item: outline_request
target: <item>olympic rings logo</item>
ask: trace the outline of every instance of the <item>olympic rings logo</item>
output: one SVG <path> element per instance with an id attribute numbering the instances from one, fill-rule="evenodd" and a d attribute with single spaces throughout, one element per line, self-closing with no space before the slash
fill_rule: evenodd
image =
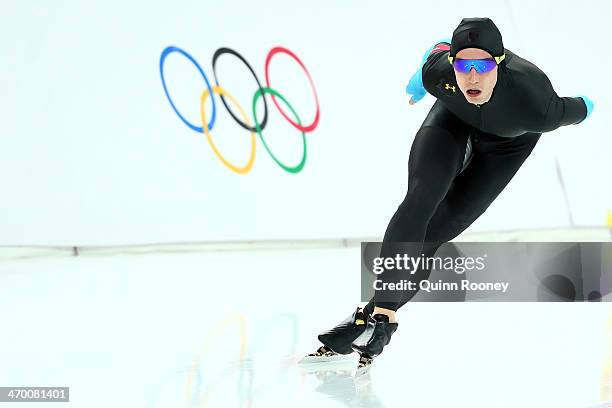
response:
<path id="1" fill-rule="evenodd" d="M 199 133 L 204 133 L 208 142 L 217 158 L 229 169 L 240 174 L 246 174 L 251 170 L 255 159 L 256 132 L 269 155 L 284 170 L 290 173 L 299 173 L 303 168 L 307 158 L 306 139 L 305 134 L 311 132 L 318 126 L 320 115 L 320 108 L 317 92 L 310 73 L 297 55 L 285 47 L 274 47 L 268 52 L 265 62 L 265 88 L 260 82 L 254 70 L 244 57 L 234 50 L 225 47 L 217 49 L 213 56 L 212 63 L 215 85 L 211 86 L 210 81 L 199 64 L 189 53 L 175 46 L 168 46 L 163 51 L 160 58 L 160 75 L 165 94 L 172 108 L 181 120 L 191 129 Z M 190 61 L 197 69 L 203 78 L 206 86 L 201 95 L 200 102 L 200 115 L 202 126 L 191 123 L 179 112 L 170 95 L 164 75 L 164 62 L 170 53 L 179 53 Z M 313 121 L 309 124 L 304 125 L 295 110 L 286 98 L 278 91 L 271 86 L 269 71 L 271 60 L 276 54 L 285 54 L 291 57 L 302 69 L 306 75 L 313 93 L 316 105 L 316 112 Z M 268 116 L 268 105 L 266 101 L 266 94 L 270 95 L 274 104 L 281 114 L 291 125 L 302 133 L 302 139 L 303 151 L 301 161 L 296 165 L 291 165 L 284 163 L 274 154 L 265 140 L 262 132 L 266 127 Z M 217 111 L 217 104 L 213 95 L 218 94 L 226 109 L 237 124 L 250 133 L 250 154 L 246 164 L 242 165 L 235 164 L 226 159 L 214 143 L 211 133 L 215 124 Z M 253 125 L 248 115 L 235 98 L 220 85 L 218 80 L 216 66 L 219 56 L 229 54 L 239 59 L 249 69 L 257 84 L 257 90 L 252 99 L 252 111 Z M 262 122 L 258 123 L 256 107 L 259 98 L 263 99 L 264 111 Z M 212 113 L 209 122 L 205 112 L 205 105 L 210 95 L 212 105 Z M 277 98 L 286 106 L 291 113 L 293 120 L 280 105 Z M 234 105 L 239 112 L 239 116 L 229 107 L 228 100 Z"/>

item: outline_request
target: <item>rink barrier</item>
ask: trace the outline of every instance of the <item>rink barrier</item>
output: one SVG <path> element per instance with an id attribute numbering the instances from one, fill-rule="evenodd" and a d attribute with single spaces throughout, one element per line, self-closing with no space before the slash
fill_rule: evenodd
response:
<path id="1" fill-rule="evenodd" d="M 328 239 L 309 239 L 220 241 L 150 243 L 114 245 L 0 245 L 0 261 L 39 258 L 89 256 L 135 255 L 162 253 L 183 253 L 268 250 L 335 249 L 361 246 L 361 242 L 370 242 L 381 241 L 383 237 L 366 236 L 359 237 Z M 475 232 L 465 233 L 454 239 L 453 242 L 612 242 L 612 228 L 607 226 L 586 226 L 571 228 L 549 228 Z"/>

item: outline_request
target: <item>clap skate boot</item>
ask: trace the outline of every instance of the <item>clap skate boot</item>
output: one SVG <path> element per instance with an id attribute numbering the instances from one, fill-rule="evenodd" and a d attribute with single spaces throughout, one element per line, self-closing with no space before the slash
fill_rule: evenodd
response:
<path id="1" fill-rule="evenodd" d="M 368 317 L 365 332 L 351 344 L 352 349 L 360 354 L 360 358 L 358 364 L 358 370 L 369 367 L 375 357 L 382 353 L 384 347 L 389 344 L 391 337 L 398 327 L 398 323 L 390 323 L 387 315 L 379 314 Z"/>
<path id="2" fill-rule="evenodd" d="M 369 315 L 363 308 L 357 307 L 354 312 L 338 324 L 329 330 L 318 335 L 318 339 L 323 345 L 316 351 L 303 358 L 300 362 L 331 361 L 349 354 L 353 353 L 352 344 L 359 336 L 363 334 L 366 328 L 366 322 Z"/>

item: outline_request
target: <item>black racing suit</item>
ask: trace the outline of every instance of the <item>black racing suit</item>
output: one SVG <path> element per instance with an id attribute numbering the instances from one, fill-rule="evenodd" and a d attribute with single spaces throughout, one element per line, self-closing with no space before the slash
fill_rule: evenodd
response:
<path id="1" fill-rule="evenodd" d="M 449 47 L 443 44 L 431 53 L 422 67 L 423 86 L 437 99 L 417 133 L 411 148 L 408 163 L 408 192 L 390 221 L 383 239 L 381 256 L 395 256 L 399 251 L 396 243 L 403 242 L 401 252 L 410 256 L 432 256 L 442 244 L 455 238 L 478 218 L 484 212 L 510 181 L 536 145 L 542 133 L 554 130 L 561 126 L 579 123 L 587 117 L 586 105 L 581 98 L 559 97 L 545 74 L 535 65 L 506 49 L 506 58 L 498 66 L 498 78 L 490 101 L 478 106 L 468 102 L 457 85 L 453 67 L 448 61 Z M 375 306 L 396 310 L 411 299 L 417 291 L 377 291 L 365 309 L 371 312 Z M 378 277 L 384 282 L 397 282 L 405 279 L 416 282 L 428 278 L 431 270 L 421 269 L 411 275 L 410 271 L 387 269 Z"/>

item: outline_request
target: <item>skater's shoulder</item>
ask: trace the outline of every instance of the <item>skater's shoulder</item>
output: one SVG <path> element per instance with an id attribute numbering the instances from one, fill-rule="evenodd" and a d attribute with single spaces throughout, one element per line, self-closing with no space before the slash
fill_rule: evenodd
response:
<path id="1" fill-rule="evenodd" d="M 527 59 L 522 57 L 507 49 L 505 49 L 505 63 L 502 69 L 504 78 L 503 79 L 507 85 L 517 90 L 524 89 L 524 90 L 533 89 L 534 84 L 538 84 L 544 81 L 548 81 L 546 74 L 535 64 Z"/>
<path id="2" fill-rule="evenodd" d="M 447 73 L 452 71 L 452 65 L 448 61 L 449 49 L 443 45 L 442 46 L 434 48 L 429 55 L 423 66 L 423 76 L 430 72 L 440 72 Z"/>
<path id="3" fill-rule="evenodd" d="M 446 81 L 454 79 L 455 75 L 452 66 L 448 60 L 449 51 L 445 50 L 430 54 L 422 69 L 423 82 L 426 89 L 430 86 L 434 86 L 441 80 L 446 80 Z"/>
<path id="4" fill-rule="evenodd" d="M 507 91 L 502 92 L 508 97 L 520 101 L 521 111 L 531 112 L 545 110 L 545 105 L 549 102 L 552 89 L 552 85 L 546 74 L 534 63 L 517 55 L 508 49 L 505 49 L 506 59 L 505 64 L 501 69 L 501 76 L 498 76 L 498 84 Z"/>

